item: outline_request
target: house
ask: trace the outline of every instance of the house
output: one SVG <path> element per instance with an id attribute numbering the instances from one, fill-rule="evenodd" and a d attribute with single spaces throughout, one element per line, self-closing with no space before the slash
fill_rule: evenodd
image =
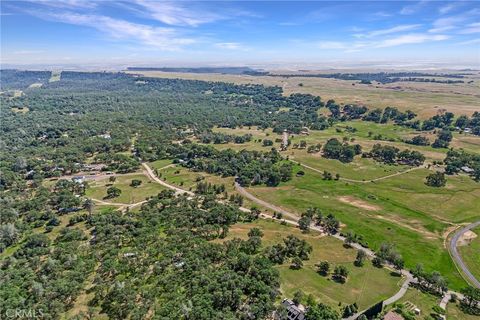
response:
<path id="1" fill-rule="evenodd" d="M 302 127 L 301 132 L 300 130 L 300 135 L 309 135 L 309 129 L 306 127 Z"/>
<path id="2" fill-rule="evenodd" d="M 123 257 L 127 258 L 129 257 L 133 257 L 137 255 L 135 252 L 127 252 L 123 254 Z"/>
<path id="3" fill-rule="evenodd" d="M 72 181 L 79 184 L 83 184 L 83 183 L 85 180 L 85 176 L 74 176 L 72 179 Z"/>
<path id="4" fill-rule="evenodd" d="M 104 164 L 87 164 L 83 165 L 83 170 L 88 171 L 100 171 L 106 167 L 106 165 Z"/>
<path id="5" fill-rule="evenodd" d="M 404 320 L 403 316 L 391 310 L 383 317 L 383 320 Z"/>
<path id="6" fill-rule="evenodd" d="M 475 170 L 474 169 L 467 166 L 462 166 L 461 169 L 463 171 L 466 173 L 473 173 Z"/>
<path id="7" fill-rule="evenodd" d="M 104 133 L 106 134 L 102 134 L 98 135 L 98 137 L 106 139 L 111 139 L 111 135 L 108 133 Z"/>
<path id="8" fill-rule="evenodd" d="M 304 306 L 300 304 L 296 305 L 292 300 L 288 299 L 284 299 L 281 304 L 286 308 L 287 312 L 287 320 L 304 320 L 305 318 L 305 314 L 306 310 Z"/>

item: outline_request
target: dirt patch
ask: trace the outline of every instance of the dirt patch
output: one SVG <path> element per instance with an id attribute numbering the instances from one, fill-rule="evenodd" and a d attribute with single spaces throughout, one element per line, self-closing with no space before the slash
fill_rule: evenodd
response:
<path id="1" fill-rule="evenodd" d="M 464 246 L 468 245 L 471 241 L 477 237 L 477 234 L 470 230 L 466 232 L 458 239 L 457 246 Z"/>
<path id="2" fill-rule="evenodd" d="M 369 204 L 369 203 L 359 199 L 349 196 L 342 196 L 337 198 L 340 201 L 351 205 L 365 210 L 372 211 L 376 211 L 381 209 L 380 207 L 375 205 Z"/>

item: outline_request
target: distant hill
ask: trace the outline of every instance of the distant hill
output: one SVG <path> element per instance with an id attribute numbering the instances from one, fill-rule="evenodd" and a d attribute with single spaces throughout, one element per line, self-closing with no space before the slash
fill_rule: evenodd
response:
<path id="1" fill-rule="evenodd" d="M 265 75 L 269 73 L 267 72 L 257 70 L 247 67 L 128 67 L 127 70 L 130 71 L 154 71 L 169 72 L 192 73 L 212 73 L 233 74 L 256 75 Z"/>

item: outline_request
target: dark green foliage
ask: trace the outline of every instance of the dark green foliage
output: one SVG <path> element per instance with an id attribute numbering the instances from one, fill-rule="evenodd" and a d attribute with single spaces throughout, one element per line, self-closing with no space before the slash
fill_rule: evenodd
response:
<path id="1" fill-rule="evenodd" d="M 310 307 L 307 311 L 305 315 L 305 320 L 340 320 L 340 315 L 332 308 L 331 307 L 321 303 L 318 304 Z"/>
<path id="2" fill-rule="evenodd" d="M 323 156 L 327 158 L 337 159 L 343 162 L 351 162 L 354 156 L 361 153 L 361 149 L 360 145 L 349 145 L 345 143 L 343 144 L 335 138 L 330 138 L 323 147 Z"/>
<path id="3" fill-rule="evenodd" d="M 322 275 L 323 276 L 327 276 L 329 272 L 330 268 L 330 265 L 328 261 L 320 261 L 319 263 L 315 265 L 317 269 L 316 269 L 318 273 Z"/>
<path id="4" fill-rule="evenodd" d="M 426 146 L 430 145 L 429 139 L 425 137 L 420 135 L 418 135 L 409 140 L 405 140 L 405 142 L 409 144 L 422 146 Z"/>
<path id="5" fill-rule="evenodd" d="M 435 271 L 431 273 L 425 272 L 421 264 L 417 264 L 415 268 L 411 272 L 413 276 L 417 279 L 417 287 L 422 290 L 440 296 L 444 294 L 448 289 L 448 284 L 446 280 L 439 272 Z"/>
<path id="6" fill-rule="evenodd" d="M 345 266 L 341 265 L 337 265 L 334 270 L 332 277 L 335 281 L 342 283 L 345 283 L 348 277 L 349 272 L 347 268 Z"/>
<path id="7" fill-rule="evenodd" d="M 137 187 L 141 185 L 142 183 L 142 181 L 137 179 L 133 179 L 130 184 L 131 187 Z"/>
<path id="8" fill-rule="evenodd" d="M 433 187 L 441 187 L 445 186 L 446 182 L 446 178 L 444 173 L 442 172 L 437 171 L 431 174 L 426 177 L 426 185 Z"/>
<path id="9" fill-rule="evenodd" d="M 107 189 L 107 194 L 106 199 L 114 198 L 119 197 L 122 191 L 118 188 L 113 186 L 108 188 Z"/>

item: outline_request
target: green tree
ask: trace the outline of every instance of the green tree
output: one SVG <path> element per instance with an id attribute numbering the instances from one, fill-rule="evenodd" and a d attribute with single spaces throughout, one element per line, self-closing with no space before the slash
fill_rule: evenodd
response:
<path id="1" fill-rule="evenodd" d="M 365 259 L 366 261 L 367 256 L 366 252 L 363 250 L 361 249 L 357 251 L 357 253 L 356 258 L 354 262 L 354 265 L 358 267 L 362 267 L 364 264 Z"/>
<path id="2" fill-rule="evenodd" d="M 115 198 L 120 196 L 122 191 L 118 188 L 113 186 L 107 189 L 107 198 Z"/>
<path id="3" fill-rule="evenodd" d="M 332 277 L 335 281 L 342 283 L 345 283 L 348 277 L 349 272 L 347 268 L 345 266 L 341 265 L 337 265 L 334 270 Z"/>
<path id="4" fill-rule="evenodd" d="M 426 185 L 433 187 L 442 187 L 446 185 L 446 178 L 444 173 L 436 171 L 436 172 L 431 174 L 426 177 Z"/>
<path id="5" fill-rule="evenodd" d="M 315 265 L 318 273 L 324 276 L 327 276 L 329 272 L 330 267 L 330 263 L 327 261 L 321 261 Z"/>
<path id="6" fill-rule="evenodd" d="M 132 179 L 134 180 L 131 180 L 130 186 L 133 187 L 137 187 L 141 185 L 142 183 L 142 181 L 137 179 Z"/>

